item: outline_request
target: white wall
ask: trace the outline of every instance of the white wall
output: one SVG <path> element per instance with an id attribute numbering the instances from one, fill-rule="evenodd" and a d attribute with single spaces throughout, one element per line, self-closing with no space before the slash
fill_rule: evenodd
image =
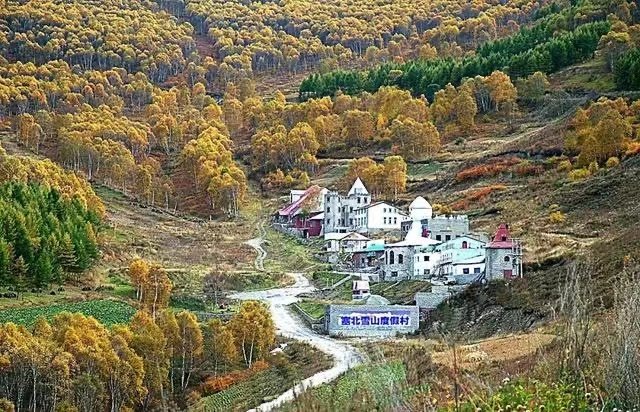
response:
<path id="1" fill-rule="evenodd" d="M 477 264 L 465 264 L 453 265 L 453 275 L 467 275 L 478 274 L 482 273 L 485 269 L 485 263 L 479 263 Z M 469 273 L 464 273 L 464 269 L 468 269 Z M 478 272 L 475 271 L 477 268 Z"/>
<path id="2" fill-rule="evenodd" d="M 365 209 L 356 210 L 355 218 L 358 219 L 358 227 L 362 229 L 371 230 L 400 230 L 401 222 L 408 218 L 396 207 L 383 203 L 369 207 L 370 208 Z"/>
<path id="3" fill-rule="evenodd" d="M 433 252 L 423 252 L 415 253 L 414 256 L 413 267 L 414 271 L 413 275 L 416 276 L 425 277 L 423 276 L 429 277 L 434 274 L 439 263 L 440 259 L 440 253 L 435 251 Z M 426 269 L 430 273 L 424 273 Z"/>

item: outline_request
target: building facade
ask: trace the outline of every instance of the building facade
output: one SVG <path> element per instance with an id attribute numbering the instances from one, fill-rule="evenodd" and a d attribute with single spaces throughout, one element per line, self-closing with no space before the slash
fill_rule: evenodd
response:
<path id="1" fill-rule="evenodd" d="M 470 228 L 468 216 L 464 215 L 439 215 L 428 218 L 424 218 L 420 220 L 423 236 L 432 238 L 432 239 L 444 242 L 470 233 Z M 401 226 L 401 233 L 406 234 L 411 226 L 411 222 L 404 222 Z"/>
<path id="2" fill-rule="evenodd" d="M 409 216 L 396 207 L 384 202 L 377 202 L 354 210 L 354 224 L 353 229 L 362 233 L 372 233 L 386 231 L 400 230 L 402 222 L 410 218 Z"/>
<path id="3" fill-rule="evenodd" d="M 523 255 L 520 241 L 511 237 L 508 225 L 502 223 L 486 247 L 486 279 L 490 280 L 502 278 L 509 279 L 519 278 L 523 276 L 522 263 Z"/>
<path id="4" fill-rule="evenodd" d="M 356 229 L 356 218 L 355 211 L 371 204 L 371 196 L 361 180 L 357 178 L 346 196 L 344 196 L 335 191 L 327 192 L 324 196 L 324 233 L 331 233 L 336 232 L 343 233 Z"/>

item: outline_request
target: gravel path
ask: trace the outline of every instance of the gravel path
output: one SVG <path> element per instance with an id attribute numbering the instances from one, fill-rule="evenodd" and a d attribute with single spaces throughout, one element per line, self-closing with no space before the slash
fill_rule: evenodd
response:
<path id="1" fill-rule="evenodd" d="M 264 222 L 260 222 L 259 229 L 261 236 L 251 239 L 244 243 L 255 249 L 258 254 L 256 258 L 254 263 L 256 270 L 263 272 L 264 270 L 264 261 L 267 256 L 266 250 L 262 247 L 262 243 L 265 243 L 263 238 L 265 234 Z"/>
<path id="2" fill-rule="evenodd" d="M 363 358 L 359 351 L 352 346 L 342 341 L 318 334 L 309 329 L 298 317 L 292 315 L 286 306 L 297 301 L 297 295 L 310 292 L 315 289 L 310 283 L 308 279 L 300 273 L 294 273 L 295 284 L 289 287 L 259 291 L 239 293 L 229 296 L 234 299 L 247 300 L 260 300 L 268 303 L 278 332 L 282 336 L 304 342 L 333 357 L 335 362 L 331 368 L 316 374 L 304 380 L 294 387 L 286 391 L 274 400 L 263 404 L 252 410 L 258 412 L 270 411 L 294 399 L 295 395 L 300 393 L 309 388 L 330 382 L 352 367 L 362 362 Z"/>

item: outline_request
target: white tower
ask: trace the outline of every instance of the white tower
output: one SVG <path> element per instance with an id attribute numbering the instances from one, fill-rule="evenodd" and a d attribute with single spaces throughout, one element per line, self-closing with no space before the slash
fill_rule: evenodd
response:
<path id="1" fill-rule="evenodd" d="M 420 221 L 424 219 L 431 219 L 433 215 L 432 207 L 426 199 L 418 195 L 412 202 L 409 207 L 409 212 L 410 216 L 413 221 Z"/>

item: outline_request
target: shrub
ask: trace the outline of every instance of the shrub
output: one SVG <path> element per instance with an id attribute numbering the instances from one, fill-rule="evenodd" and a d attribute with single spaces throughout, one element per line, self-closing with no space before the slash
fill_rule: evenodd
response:
<path id="1" fill-rule="evenodd" d="M 495 160 L 486 164 L 474 166 L 463 170 L 457 173 L 456 177 L 456 181 L 460 182 L 468 180 L 472 180 L 484 177 L 496 176 L 504 172 L 509 171 L 512 166 L 519 164 L 521 160 L 515 157 L 511 157 L 505 159 Z"/>
<path id="2" fill-rule="evenodd" d="M 554 224 L 559 224 L 565 222 L 566 219 L 566 215 L 560 211 L 555 211 L 549 214 L 549 221 Z"/>
<path id="3" fill-rule="evenodd" d="M 522 177 L 525 176 L 531 176 L 538 175 L 544 172 L 544 168 L 542 166 L 533 164 L 528 161 L 524 161 L 514 166 L 513 170 L 517 175 Z"/>
<path id="4" fill-rule="evenodd" d="M 557 170 L 563 172 L 569 172 L 571 171 L 573 167 L 571 161 L 567 159 L 568 160 L 563 160 L 559 162 L 557 166 Z"/>
<path id="5" fill-rule="evenodd" d="M 589 177 L 591 174 L 589 170 L 582 168 L 580 169 L 576 169 L 569 172 L 568 176 L 571 181 L 576 181 L 583 180 Z"/>
<path id="6" fill-rule="evenodd" d="M 631 142 L 628 146 L 626 152 L 625 150 L 625 155 L 629 156 L 633 156 L 639 154 L 640 152 L 640 142 Z"/>
<path id="7" fill-rule="evenodd" d="M 599 165 L 597 161 L 594 161 L 589 164 L 588 169 L 591 175 L 592 174 L 596 174 L 599 170 Z"/>
<path id="8" fill-rule="evenodd" d="M 483 202 L 489 195 L 495 191 L 502 191 L 506 189 L 506 186 L 502 185 L 493 185 L 478 189 L 472 192 L 466 194 L 464 198 L 457 201 L 458 202 L 453 203 L 451 207 L 456 210 L 463 210 L 468 208 L 472 204 L 478 202 Z"/>
<path id="9" fill-rule="evenodd" d="M 620 160 L 616 157 L 610 157 L 606 162 L 606 167 L 608 168 L 612 168 L 616 167 L 620 164 Z"/>
<path id="10" fill-rule="evenodd" d="M 264 361 L 255 361 L 249 369 L 233 371 L 227 374 L 208 377 L 201 386 L 201 390 L 204 395 L 208 395 L 222 391 L 238 383 L 245 381 L 257 373 L 267 369 L 270 365 Z"/>

